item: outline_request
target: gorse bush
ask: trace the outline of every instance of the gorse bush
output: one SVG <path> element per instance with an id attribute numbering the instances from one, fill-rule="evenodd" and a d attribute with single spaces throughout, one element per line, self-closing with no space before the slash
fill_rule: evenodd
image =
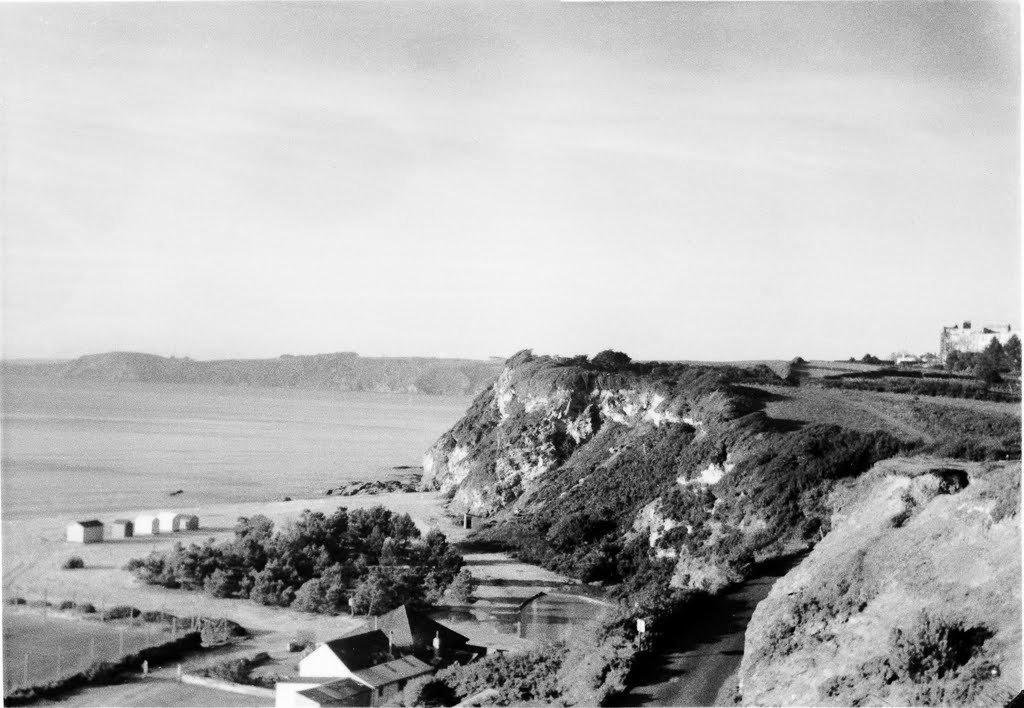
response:
<path id="1" fill-rule="evenodd" d="M 498 690 L 499 696 L 495 705 L 520 705 L 531 702 L 548 702 L 559 697 L 558 673 L 562 666 L 566 651 L 563 647 L 554 646 L 525 653 L 490 655 L 468 665 L 453 665 L 438 672 L 435 678 L 449 687 L 453 693 L 460 697 L 467 697 L 491 688 Z"/>
<path id="2" fill-rule="evenodd" d="M 67 570 L 80 569 L 85 567 L 84 561 L 81 557 L 77 556 L 70 556 L 64 563 L 62 567 Z"/>
<path id="3" fill-rule="evenodd" d="M 422 607 L 436 601 L 456 577 L 462 565 L 462 558 L 436 529 L 423 538 L 408 514 L 398 515 L 380 506 L 349 512 L 343 507 L 330 516 L 307 510 L 295 521 L 277 532 L 267 517 L 239 518 L 234 539 L 221 543 L 177 544 L 169 551 L 131 560 L 125 567 L 145 583 L 205 592 L 216 597 L 247 598 L 265 605 L 288 606 L 310 612 L 330 614 L 347 611 L 352 597 L 357 612 L 384 613 L 404 603 Z"/>
<path id="4" fill-rule="evenodd" d="M 897 628 L 892 635 L 890 665 L 897 675 L 907 677 L 916 682 L 929 682 L 957 672 L 969 662 L 980 650 L 985 641 L 994 634 L 984 626 L 966 627 L 963 621 L 941 618 L 922 611 L 913 627 L 908 630 Z"/>

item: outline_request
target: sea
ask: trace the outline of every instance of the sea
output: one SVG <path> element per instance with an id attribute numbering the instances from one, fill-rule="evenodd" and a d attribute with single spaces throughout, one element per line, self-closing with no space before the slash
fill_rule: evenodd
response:
<path id="1" fill-rule="evenodd" d="M 267 388 L 244 388 L 122 382 L 67 381 L 11 375 L 3 377 L 0 476 L 0 512 L 5 520 L 37 516 L 68 516 L 165 506 L 171 493 L 182 490 L 175 503 L 183 508 L 214 503 L 256 502 L 324 496 L 326 490 L 352 480 L 387 478 L 404 472 L 395 468 L 420 466 L 425 450 L 465 413 L 471 397 Z"/>

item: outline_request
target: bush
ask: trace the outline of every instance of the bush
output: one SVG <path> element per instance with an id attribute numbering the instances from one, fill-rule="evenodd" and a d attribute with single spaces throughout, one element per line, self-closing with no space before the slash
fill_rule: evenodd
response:
<path id="1" fill-rule="evenodd" d="M 624 353 L 612 350 L 604 350 L 593 357 L 591 361 L 595 367 L 613 371 L 628 366 L 632 361 L 630 357 Z"/>
<path id="2" fill-rule="evenodd" d="M 557 678 L 566 650 L 556 646 L 524 653 L 491 655 L 468 665 L 453 665 L 437 673 L 436 678 L 448 685 L 457 696 L 464 698 L 490 688 L 499 690 L 497 705 L 519 705 L 529 702 L 550 702 L 560 696 Z"/>
<path id="3" fill-rule="evenodd" d="M 923 610 L 912 628 L 906 631 L 898 628 L 894 630 L 891 641 L 892 649 L 890 665 L 899 676 L 905 676 L 918 683 L 933 681 L 956 673 L 976 655 L 986 640 L 994 634 L 985 626 L 966 627 L 963 621 L 938 618 Z"/>
<path id="4" fill-rule="evenodd" d="M 129 606 L 120 605 L 112 607 L 103 613 L 103 620 L 110 620 L 127 619 L 137 617 L 141 615 L 141 611 L 137 608 Z"/>
<path id="5" fill-rule="evenodd" d="M 305 611 L 330 614 L 347 609 L 349 587 L 367 585 L 375 565 L 409 569 L 395 574 L 393 592 L 397 602 L 425 605 L 438 599 L 460 570 L 463 561 L 440 532 L 433 532 L 423 539 L 411 517 L 379 506 L 350 512 L 341 507 L 331 515 L 305 510 L 299 518 L 275 532 L 273 523 L 265 517 L 239 518 L 233 540 L 216 543 L 211 539 L 203 544 L 175 545 L 172 550 L 130 560 L 124 568 L 144 583 L 206 592 L 216 597 L 240 597 L 271 606 L 292 606 Z M 396 604 L 370 602 L 376 612 L 395 608 Z"/>
<path id="6" fill-rule="evenodd" d="M 468 570 L 462 570 L 456 577 L 450 586 L 449 591 L 454 599 L 465 604 L 471 601 L 478 584 L 471 574 Z"/>
<path id="7" fill-rule="evenodd" d="M 58 609 L 63 610 L 70 610 L 75 608 L 75 602 L 68 600 L 60 602 Z"/>
<path id="8" fill-rule="evenodd" d="M 448 684 L 435 677 L 422 677 L 410 681 L 403 691 L 403 703 L 407 706 L 421 706 L 425 708 L 436 708 L 442 706 L 452 706 L 459 702 L 459 698 Z"/>
<path id="9" fill-rule="evenodd" d="M 81 557 L 77 556 L 70 556 L 64 563 L 62 567 L 66 570 L 81 569 L 85 567 L 84 561 Z"/>

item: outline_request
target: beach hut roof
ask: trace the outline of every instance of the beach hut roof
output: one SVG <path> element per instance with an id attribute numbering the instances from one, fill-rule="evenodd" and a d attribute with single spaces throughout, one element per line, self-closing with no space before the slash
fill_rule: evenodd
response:
<path id="1" fill-rule="evenodd" d="M 103 525 L 101 521 L 93 519 L 95 520 L 77 521 L 71 523 L 84 527 L 102 527 Z"/>
<path id="2" fill-rule="evenodd" d="M 132 520 L 128 519 L 117 519 L 113 521 L 113 524 L 118 525 L 130 524 L 133 523 Z"/>

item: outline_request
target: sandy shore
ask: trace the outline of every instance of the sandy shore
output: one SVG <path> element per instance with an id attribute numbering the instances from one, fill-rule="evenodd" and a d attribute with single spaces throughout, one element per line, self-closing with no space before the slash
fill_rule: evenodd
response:
<path id="1" fill-rule="evenodd" d="M 203 593 L 179 591 L 144 585 L 123 569 L 129 559 L 168 549 L 175 543 L 203 542 L 206 538 L 230 539 L 238 517 L 264 514 L 278 526 L 299 516 L 305 508 L 330 514 L 341 505 L 351 509 L 382 505 L 396 512 L 409 514 L 423 533 L 437 527 L 453 542 L 465 538 L 467 532 L 445 513 L 444 500 L 433 491 L 345 497 L 328 497 L 264 503 L 213 504 L 195 507 L 176 507 L 170 504 L 162 509 L 134 509 L 94 516 L 107 524 L 117 518 L 135 518 L 136 514 L 164 510 L 194 513 L 200 517 L 200 530 L 105 541 L 100 544 L 66 543 L 64 526 L 73 519 L 53 517 L 3 521 L 2 564 L 5 597 L 22 596 L 28 599 L 71 600 L 93 603 L 98 609 L 124 603 L 145 610 L 163 610 L 180 616 L 199 615 L 230 618 L 255 635 L 250 648 L 268 650 L 280 648 L 300 632 L 319 641 L 328 640 L 362 625 L 367 618 L 343 616 L 333 617 L 263 606 L 249 601 L 213 598 Z M 481 584 L 478 594 L 486 602 L 501 599 L 506 602 L 571 580 L 548 571 L 516 562 L 503 554 L 467 554 L 467 566 Z M 508 635 L 480 636 L 481 629 L 459 622 L 457 628 L 477 641 L 489 640 L 489 645 L 512 649 L 521 646 L 523 641 Z M 84 558 L 85 569 L 70 571 L 61 568 L 71 554 Z"/>

